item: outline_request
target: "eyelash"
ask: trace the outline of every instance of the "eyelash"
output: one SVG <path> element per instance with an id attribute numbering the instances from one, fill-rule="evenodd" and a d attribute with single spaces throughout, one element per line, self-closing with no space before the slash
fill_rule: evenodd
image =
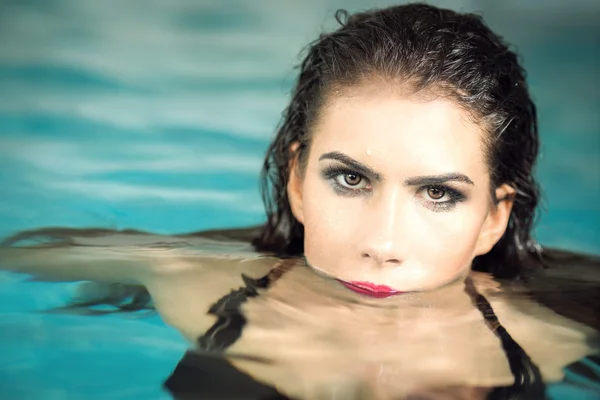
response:
<path id="1" fill-rule="evenodd" d="M 358 173 L 346 168 L 335 166 L 328 166 L 323 172 L 323 176 L 330 184 L 336 194 L 348 197 L 357 197 L 371 191 L 370 183 L 367 178 Z M 427 201 L 426 207 L 436 212 L 451 211 L 458 203 L 466 200 L 466 196 L 461 192 L 453 188 L 446 185 L 441 185 L 435 184 L 433 185 L 426 185 L 419 188 L 417 192 L 420 193 L 432 189 L 442 191 L 451 199 L 442 202 L 433 200 Z M 353 189 L 342 185 L 335 179 L 345 175 L 353 175 L 359 177 L 363 181 L 367 181 L 368 188 Z"/>

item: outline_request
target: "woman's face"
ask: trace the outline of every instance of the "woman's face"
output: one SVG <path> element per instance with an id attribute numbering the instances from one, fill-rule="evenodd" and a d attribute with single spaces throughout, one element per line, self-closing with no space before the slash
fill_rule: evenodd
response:
<path id="1" fill-rule="evenodd" d="M 436 288 L 464 276 L 470 268 L 473 257 L 488 252 L 504 233 L 512 204 L 506 200 L 495 206 L 491 199 L 488 168 L 485 162 L 483 139 L 486 133 L 457 105 L 448 99 L 425 100 L 415 96 L 403 96 L 390 90 L 364 87 L 352 91 L 351 95 L 331 98 L 314 126 L 306 168 L 301 172 L 294 161 L 288 186 L 288 193 L 294 215 L 305 227 L 305 257 L 312 267 L 342 281 L 356 283 L 361 291 L 370 285 L 384 285 L 398 292 L 418 291 Z M 511 189 L 506 185 L 496 190 L 499 199 Z"/>

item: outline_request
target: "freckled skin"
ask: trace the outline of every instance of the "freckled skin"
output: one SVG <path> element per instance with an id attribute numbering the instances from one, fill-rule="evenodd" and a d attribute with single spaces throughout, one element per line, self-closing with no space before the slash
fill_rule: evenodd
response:
<path id="1" fill-rule="evenodd" d="M 294 215 L 305 227 L 305 254 L 310 265 L 334 277 L 348 281 L 364 281 L 386 285 L 400 291 L 419 291 L 439 287 L 468 273 L 474 256 L 488 252 L 504 232 L 510 211 L 510 204 L 494 208 L 490 194 L 488 168 L 484 160 L 483 129 L 469 119 L 465 111 L 449 100 L 439 99 L 428 101 L 383 90 L 358 90 L 351 96 L 332 99 L 325 107 L 314 129 L 306 170 L 302 175 L 292 172 L 288 189 Z M 438 203 L 450 199 L 448 191 L 430 191 L 425 187 L 406 186 L 404 181 L 410 177 L 447 174 L 458 173 L 465 175 L 474 183 L 448 182 L 447 186 L 463 194 L 465 200 L 440 208 Z M 382 175 L 380 183 L 343 175 L 327 180 L 322 171 L 331 166 L 344 166 L 338 160 L 319 160 L 322 154 L 339 151 Z M 353 195 L 342 195 L 333 188 L 335 181 L 351 193 L 352 189 L 369 188 L 366 192 Z"/>

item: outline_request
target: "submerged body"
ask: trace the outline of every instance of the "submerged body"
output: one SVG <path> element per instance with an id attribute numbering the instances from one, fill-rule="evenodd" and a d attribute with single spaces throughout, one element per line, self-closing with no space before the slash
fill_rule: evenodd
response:
<path id="1" fill-rule="evenodd" d="M 198 352 L 223 355 L 238 369 L 292 397 L 301 398 L 392 398 L 439 388 L 488 388 L 511 385 L 515 379 L 505 351 L 494 327 L 488 325 L 467 287 L 471 282 L 474 291 L 488 301 L 499 323 L 525 352 L 547 382 L 561 381 L 564 367 L 586 356 L 598 352 L 597 331 L 592 327 L 564 317 L 535 301 L 527 288 L 520 283 L 501 283 L 482 273 L 472 272 L 465 278 L 428 292 L 403 293 L 385 298 L 365 296 L 350 290 L 336 280 L 323 276 L 298 258 L 284 260 L 255 252 L 241 234 L 206 233 L 203 237 L 164 237 L 134 233 L 87 235 L 82 230 L 80 236 L 70 233 L 71 242 L 31 247 L 0 247 L 0 268 L 57 280 L 91 280 L 113 284 L 143 285 L 150 293 L 154 306 L 166 323 L 179 330 Z M 276 278 L 240 301 L 223 301 L 231 293 L 259 281 L 274 271 Z M 224 330 L 230 330 L 225 343 L 215 339 Z M 230 313 L 243 316 L 236 327 Z M 222 313 L 214 310 L 220 299 Z M 597 280 L 589 287 L 600 287 Z"/>

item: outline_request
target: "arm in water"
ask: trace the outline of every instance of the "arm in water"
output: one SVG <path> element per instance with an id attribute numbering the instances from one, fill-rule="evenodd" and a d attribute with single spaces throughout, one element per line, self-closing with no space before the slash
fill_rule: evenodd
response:
<path id="1" fill-rule="evenodd" d="M 162 236 L 134 230 L 117 231 L 104 229 L 47 228 L 21 232 L 4 240 L 0 245 L 0 269 L 33 275 L 38 279 L 54 281 L 72 281 L 87 280 L 99 282 L 131 284 L 142 284 L 154 276 L 187 268 L 191 258 L 198 256 L 198 251 L 191 252 L 185 249 L 195 246 L 215 251 L 217 243 L 234 242 L 246 247 L 257 228 L 198 232 L 184 235 Z"/>
<path id="2" fill-rule="evenodd" d="M 36 280 L 57 281 L 91 281 L 81 285 L 74 299 L 62 309 L 67 311 L 88 314 L 99 314 L 119 312 L 132 312 L 156 308 L 164 320 L 184 334 L 192 342 L 214 322 L 214 317 L 207 314 L 208 307 L 225 294 L 244 285 L 242 274 L 256 278 L 264 275 L 280 260 L 254 251 L 249 242 L 253 234 L 253 229 L 221 231 L 208 231 L 185 235 L 163 236 L 136 231 L 62 229 L 45 229 L 21 233 L 5 240 L 0 246 L 0 269 L 33 275 Z"/>

